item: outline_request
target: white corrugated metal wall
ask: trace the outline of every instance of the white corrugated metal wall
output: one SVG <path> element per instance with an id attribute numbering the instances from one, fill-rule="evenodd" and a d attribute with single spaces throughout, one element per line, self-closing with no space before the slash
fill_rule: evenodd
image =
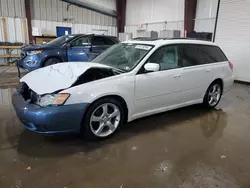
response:
<path id="1" fill-rule="evenodd" d="M 49 21 L 66 22 L 83 24 L 96 25 L 106 25 L 111 26 L 111 25 L 115 26 L 116 24 L 116 19 L 110 16 L 108 16 L 83 8 L 78 7 L 74 5 L 70 5 L 67 10 L 68 3 L 66 3 L 60 0 L 33 0 L 31 12 L 32 18 L 32 20 L 44 20 Z M 104 0 L 107 1 L 109 0 Z"/>
<path id="2" fill-rule="evenodd" d="M 220 5 L 218 20 L 216 36 L 215 42 L 220 45 L 226 54 L 228 58 L 234 65 L 234 71 L 236 80 L 250 82 L 250 55 L 249 51 L 250 47 L 250 13 L 249 9 L 250 5 L 250 0 L 221 0 Z"/>
<path id="3" fill-rule="evenodd" d="M 56 26 L 67 26 L 72 27 L 72 33 L 100 33 L 117 36 L 116 22 L 116 18 L 108 16 L 86 9 L 71 5 L 67 12 L 67 6 L 68 4 L 59 0 L 32 0 L 32 7 L 31 11 L 32 17 L 32 26 L 37 27 L 43 31 L 43 34 L 49 34 L 56 35 Z M 0 18 L 5 16 L 6 20 L 7 30 L 8 38 L 7 36 L 9 42 L 24 42 L 24 30 L 22 22 L 24 18 L 26 23 L 25 13 L 24 0 L 0 0 Z M 115 0 L 102 0 L 102 4 L 109 8 L 116 8 Z M 0 41 L 4 40 L 2 24 L 0 26 Z M 100 3 L 100 0 L 96 0 L 96 3 Z M 3 22 L 0 19 L 0 24 Z"/>
<path id="4" fill-rule="evenodd" d="M 197 0 L 196 15 L 195 24 L 195 28 L 193 29 L 197 32 L 214 32 L 215 21 L 217 9 L 218 4 L 218 0 Z"/>
<path id="5" fill-rule="evenodd" d="M 23 22 L 23 19 L 26 23 L 25 14 L 24 0 L 0 0 L 0 41 L 3 41 L 4 39 L 3 33 L 2 18 L 4 17 L 6 18 L 7 34 L 7 38 L 9 42 L 26 42 L 24 41 L 24 37 L 23 30 L 24 30 L 22 22 Z"/>
<path id="6" fill-rule="evenodd" d="M 32 4 L 32 26 L 42 29 L 43 34 L 49 34 L 56 35 L 56 26 L 63 26 L 72 27 L 72 33 L 92 33 L 103 31 L 108 31 L 103 34 L 117 35 L 116 30 L 116 19 L 113 17 L 105 15 L 83 8 L 78 7 L 74 5 L 70 5 L 67 10 L 68 4 L 59 0 L 34 0 Z M 106 6 L 110 6 L 111 8 L 115 7 L 115 0 L 102 0 L 102 4 L 106 2 Z"/>
<path id="7" fill-rule="evenodd" d="M 25 18 L 25 13 L 24 0 L 0 0 L 0 17 L 12 17 Z"/>
<path id="8" fill-rule="evenodd" d="M 114 0 L 96 0 L 92 1 L 90 0 L 88 1 L 94 2 L 94 3 L 104 7 L 107 8 L 114 10 L 116 10 L 116 1 Z"/>
<path id="9" fill-rule="evenodd" d="M 127 0 L 126 15 L 126 22 L 125 31 L 133 33 L 133 37 L 137 37 L 138 33 L 138 25 L 142 23 L 144 28 L 149 31 L 152 30 L 160 32 L 162 30 L 168 29 L 169 30 L 181 30 L 183 36 L 184 26 L 184 0 L 147 0 Z M 167 24 L 164 23 L 167 22 Z"/>
<path id="10" fill-rule="evenodd" d="M 26 26 L 27 24 L 27 20 L 26 18 L 22 18 L 6 17 L 7 34 L 7 41 L 10 42 L 20 42 L 25 43 L 24 32 L 24 28 L 23 22 L 26 22 Z M 3 31 L 2 28 L 3 28 L 2 23 L 2 18 L 4 17 L 0 17 L 0 41 L 3 41 L 4 39 Z M 28 35 L 26 32 L 26 36 L 28 37 Z"/>
<path id="11" fill-rule="evenodd" d="M 25 13 L 24 0 L 0 0 L 0 41 L 4 41 L 3 20 L 4 18 L 6 23 L 7 41 L 10 42 L 20 42 L 25 43 L 24 30 L 25 24 L 22 22 L 26 22 L 27 25 L 27 21 L 25 17 Z M 0 55 L 6 54 L 5 50 L 0 49 Z M 11 53 L 14 54 L 19 54 L 18 50 L 12 50 Z M 4 59 L 0 59 L 1 64 L 2 64 Z M 26 32 L 26 35 L 28 38 L 27 34 Z"/>
<path id="12" fill-rule="evenodd" d="M 56 27 L 59 26 L 66 27 L 70 27 L 72 28 L 72 32 L 73 34 L 84 33 L 89 33 L 102 34 L 116 36 L 117 34 L 117 30 L 116 26 L 95 25 L 81 24 L 65 22 L 46 21 L 41 20 L 32 20 L 32 25 L 33 27 L 42 28 L 44 34 L 49 34 L 56 35 Z"/>

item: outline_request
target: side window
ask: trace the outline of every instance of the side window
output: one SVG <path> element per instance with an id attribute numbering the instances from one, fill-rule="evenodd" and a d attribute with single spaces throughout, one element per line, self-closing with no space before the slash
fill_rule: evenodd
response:
<path id="1" fill-rule="evenodd" d="M 160 66 L 160 70 L 167 70 L 176 68 L 180 67 L 179 64 L 179 58 L 178 47 L 176 46 L 164 46 L 166 47 L 162 47 L 155 52 L 149 59 L 148 62 L 154 63 L 158 63 Z"/>
<path id="2" fill-rule="evenodd" d="M 207 57 L 203 50 L 197 45 L 181 45 L 181 51 L 182 67 L 196 66 L 197 65 L 206 64 L 207 60 Z"/>
<path id="3" fill-rule="evenodd" d="M 89 37 L 82 37 L 80 38 L 79 38 L 73 42 L 72 42 L 71 46 L 74 47 L 82 47 L 83 46 L 90 45 L 90 41 Z"/>
<path id="4" fill-rule="evenodd" d="M 105 38 L 105 44 L 108 45 L 114 45 L 116 43 L 114 41 L 108 38 Z"/>
<path id="5" fill-rule="evenodd" d="M 92 40 L 92 45 L 106 45 L 106 42 L 104 37 L 94 37 Z"/>

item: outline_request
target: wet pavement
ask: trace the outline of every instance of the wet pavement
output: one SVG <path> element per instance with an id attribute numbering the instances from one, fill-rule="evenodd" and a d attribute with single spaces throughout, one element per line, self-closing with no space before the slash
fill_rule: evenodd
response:
<path id="1" fill-rule="evenodd" d="M 124 125 L 120 132 L 111 138 L 101 142 L 85 142 L 79 135 L 57 136 L 46 137 L 24 130 L 16 116 L 9 102 L 12 89 L 5 90 L 5 95 L 1 94 L 0 112 L 0 188 L 110 188 L 219 188 L 250 188 L 250 182 L 250 86 L 234 84 L 232 90 L 225 95 L 216 110 L 208 110 L 198 105 L 180 109 L 141 119 L 128 124 Z"/>
<path id="2" fill-rule="evenodd" d="M 18 85 L 19 81 L 19 77 L 18 77 L 19 75 L 18 70 L 16 66 L 0 66 L 0 87 L 7 86 L 14 86 Z M 19 76 L 22 76 L 26 74 L 26 72 L 24 72 L 24 71 L 20 69 L 20 73 L 21 75 Z"/>

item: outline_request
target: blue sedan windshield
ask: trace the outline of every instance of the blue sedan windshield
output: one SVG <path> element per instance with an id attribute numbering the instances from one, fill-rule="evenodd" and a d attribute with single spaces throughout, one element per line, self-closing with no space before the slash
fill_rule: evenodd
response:
<path id="1" fill-rule="evenodd" d="M 146 56 L 153 47 L 152 45 L 139 44 L 129 43 L 119 43 L 109 48 L 103 53 L 91 61 L 98 63 L 106 65 L 113 67 L 117 69 L 120 69 L 127 72 L 133 69 L 141 60 L 144 56 Z"/>
<path id="2" fill-rule="evenodd" d="M 47 43 L 47 44 L 52 45 L 61 45 L 68 41 L 70 39 L 76 36 L 74 35 L 65 35 L 60 37 L 59 37 Z"/>

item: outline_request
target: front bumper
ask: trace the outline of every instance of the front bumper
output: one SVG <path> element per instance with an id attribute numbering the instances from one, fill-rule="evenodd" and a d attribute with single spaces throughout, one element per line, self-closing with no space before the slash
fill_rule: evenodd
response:
<path id="1" fill-rule="evenodd" d="M 37 105 L 33 104 L 27 103 L 18 92 L 15 92 L 12 98 L 12 102 L 17 115 L 20 120 L 25 126 L 29 130 L 39 133 L 48 134 L 53 134 L 69 132 L 76 132 L 80 131 L 83 116 L 85 112 L 88 105 L 87 103 L 76 104 L 51 107 L 41 107 Z"/>
<path id="2" fill-rule="evenodd" d="M 17 60 L 17 65 L 18 67 L 27 71 L 31 71 L 35 70 L 39 68 L 41 68 L 41 63 L 44 57 L 40 54 L 35 54 L 37 55 L 27 55 L 23 57 L 18 61 Z"/>

